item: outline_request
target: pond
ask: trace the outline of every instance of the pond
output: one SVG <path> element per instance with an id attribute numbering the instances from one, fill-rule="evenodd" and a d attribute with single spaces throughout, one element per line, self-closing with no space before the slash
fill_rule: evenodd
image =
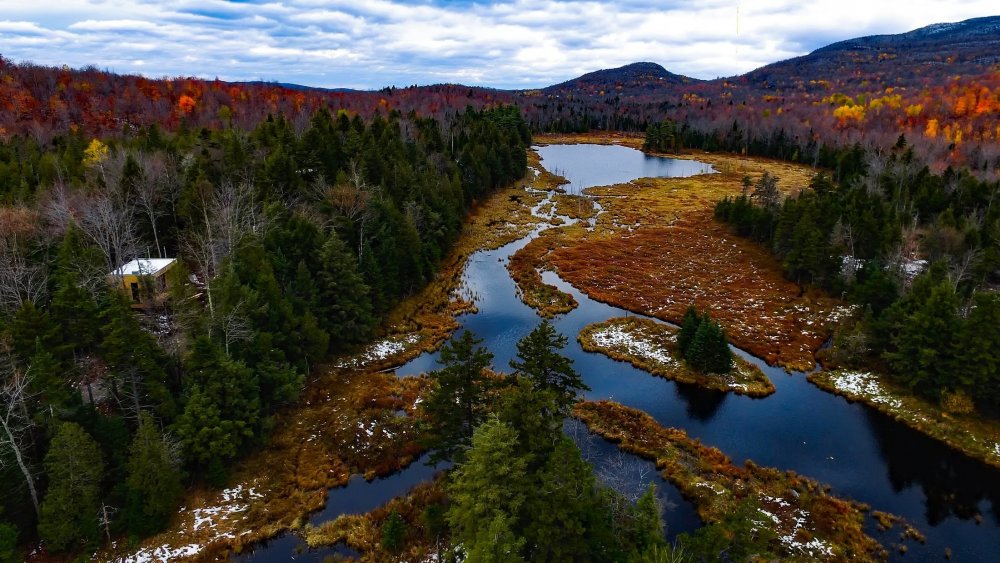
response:
<path id="1" fill-rule="evenodd" d="M 792 470 L 831 485 L 834 494 L 870 504 L 872 508 L 902 515 L 928 536 L 926 546 L 910 541 L 906 560 L 940 560 L 948 547 L 956 561 L 992 561 L 1000 551 L 1000 471 L 964 456 L 872 410 L 823 391 L 807 382 L 804 373 L 785 373 L 740 350 L 736 352 L 762 368 L 773 381 L 777 392 L 763 400 L 714 392 L 661 379 L 600 354 L 584 353 L 575 337 L 585 325 L 632 313 L 592 300 L 551 272 L 545 272 L 542 279 L 574 295 L 580 307 L 553 320 L 556 328 L 569 339 L 565 352 L 591 389 L 587 399 L 610 399 L 647 412 L 663 425 L 676 427 L 728 454 L 738 465 L 748 458 L 764 466 Z M 518 299 L 515 285 L 505 268 L 510 256 L 548 225 L 543 225 L 529 236 L 495 250 L 476 252 L 470 259 L 462 281 L 477 297 L 478 312 L 460 317 L 463 330 L 472 330 L 494 354 L 494 367 L 505 371 L 516 352 L 516 343 L 542 320 Z M 574 192 L 593 185 L 624 182 L 651 175 L 683 176 L 711 172 L 711 167 L 702 163 L 644 156 L 641 152 L 617 146 L 579 145 L 552 145 L 537 148 L 545 167 L 570 179 Z M 616 448 L 577 429 L 572 434 L 604 477 L 617 466 L 627 467 L 620 479 L 642 488 L 651 481 L 661 489 L 669 538 L 699 526 L 691 505 L 654 471 L 643 470 L 635 456 L 620 458 Z M 438 368 L 437 354 L 425 354 L 395 370 L 398 376 L 411 376 Z M 868 532 L 888 547 L 892 558 L 904 558 L 892 548 L 899 536 L 899 528 L 880 534 L 869 517 Z M 325 515 L 333 516 L 344 511 L 334 499 L 357 485 L 333 490 Z M 412 466 L 399 479 L 411 485 L 430 477 Z M 362 485 L 366 497 L 383 486 L 378 482 Z M 280 555 L 265 547 L 254 554 Z M 258 561 L 280 560 L 266 555 Z M 343 504 L 361 510 L 361 505 Z"/>

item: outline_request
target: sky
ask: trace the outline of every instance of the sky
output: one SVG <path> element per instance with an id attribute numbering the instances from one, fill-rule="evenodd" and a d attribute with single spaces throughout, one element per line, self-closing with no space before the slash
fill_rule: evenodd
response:
<path id="1" fill-rule="evenodd" d="M 1000 14 L 996 0 L 740 0 L 618 0 L 517 0 L 509 2 L 474 2 L 459 0 L 183 0 L 170 2 L 105 0 L 0 0 L 0 55 L 15 62 L 77 67 L 91 65 L 116 72 L 156 77 L 173 76 L 286 82 L 313 86 L 369 89 L 447 82 L 510 89 L 544 87 L 588 72 L 640 61 L 653 61 L 676 73 L 706 79 L 740 74 L 763 65 L 803 54 L 830 43 L 864 35 L 903 32 L 930 24 Z"/>

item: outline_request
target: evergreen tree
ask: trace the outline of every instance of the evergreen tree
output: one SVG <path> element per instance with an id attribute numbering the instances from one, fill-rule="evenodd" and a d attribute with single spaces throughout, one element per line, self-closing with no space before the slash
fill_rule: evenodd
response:
<path id="1" fill-rule="evenodd" d="M 406 534 L 406 523 L 397 511 L 393 510 L 382 526 L 380 543 L 382 548 L 392 554 L 399 554 L 402 550 L 405 544 Z"/>
<path id="2" fill-rule="evenodd" d="M 369 289 L 359 272 L 357 261 L 355 257 L 336 233 L 332 233 L 320 251 L 320 270 L 316 273 L 317 283 L 318 316 L 324 329 L 329 333 L 331 349 L 340 350 L 346 345 L 363 341 L 370 334 L 374 324 Z"/>
<path id="3" fill-rule="evenodd" d="M 484 419 L 488 411 L 489 393 L 494 384 L 486 373 L 494 357 L 471 332 L 467 330 L 458 338 L 454 338 L 441 349 L 440 361 L 445 367 L 430 374 L 435 384 L 424 404 L 424 410 L 427 416 L 427 446 L 433 449 L 430 459 L 432 463 L 453 459 L 469 444 L 476 426 Z"/>
<path id="4" fill-rule="evenodd" d="M 659 501 L 655 484 L 650 483 L 647 490 L 631 509 L 631 520 L 629 528 L 630 545 L 637 554 L 646 554 L 668 547 L 664 536 L 665 526 L 662 516 L 662 508 Z"/>
<path id="5" fill-rule="evenodd" d="M 177 409 L 172 390 L 168 387 L 166 370 L 167 358 L 152 335 L 141 328 L 135 315 L 120 294 L 110 294 L 100 314 L 101 326 L 101 353 L 122 395 L 127 398 L 122 401 L 135 418 L 145 406 L 152 406 L 158 415 L 168 420 L 177 415 Z"/>
<path id="6" fill-rule="evenodd" d="M 542 469 L 531 476 L 533 494 L 526 495 L 522 526 L 525 539 L 527 559 L 533 561 L 585 561 L 594 559 L 588 539 L 593 534 L 592 525 L 603 520 L 593 516 L 605 508 L 598 504 L 596 492 L 596 479 L 591 465 L 583 460 L 579 449 L 570 438 L 563 436 L 545 460 Z"/>
<path id="7" fill-rule="evenodd" d="M 959 304 L 954 287 L 946 280 L 931 289 L 925 301 L 919 304 L 913 312 L 905 316 L 893 338 L 894 350 L 885 354 L 899 380 L 918 392 L 936 397 L 942 391 L 955 386 L 950 377 L 949 360 L 952 356 L 955 336 L 959 326 L 958 308 Z"/>
<path id="8" fill-rule="evenodd" d="M 995 294 L 980 293 L 975 296 L 974 305 L 959 331 L 955 353 L 956 363 L 952 370 L 956 380 L 952 384 L 959 384 L 980 397 L 984 403 L 995 409 L 1000 409 L 1000 357 L 996 354 L 1000 347 L 1000 298 Z"/>
<path id="9" fill-rule="evenodd" d="M 187 461 L 204 466 L 216 458 L 232 459 L 253 439 L 260 417 L 259 385 L 255 373 L 240 362 L 228 359 L 218 346 L 203 336 L 195 340 L 187 366 L 189 395 L 183 412 L 175 423 L 175 431 L 184 446 Z"/>
<path id="10" fill-rule="evenodd" d="M 454 471 L 447 487 L 451 503 L 447 516 L 452 533 L 452 544 L 462 544 L 468 554 L 468 561 L 520 561 L 524 540 L 513 532 L 514 520 L 525 504 L 530 482 L 526 473 L 527 460 L 518 452 L 518 437 L 515 431 L 495 418 L 487 420 L 476 429 L 465 460 Z"/>
<path id="11" fill-rule="evenodd" d="M 517 343 L 517 357 L 520 361 L 513 360 L 509 363 L 516 375 L 528 378 L 537 389 L 548 389 L 556 392 L 561 408 L 566 409 L 575 402 L 577 390 L 591 390 L 583 381 L 580 375 L 573 369 L 571 360 L 558 352 L 567 345 L 567 337 L 557 333 L 554 327 L 549 321 L 545 320 L 529 334 Z"/>
<path id="12" fill-rule="evenodd" d="M 548 389 L 536 389 L 531 381 L 523 377 L 517 377 L 513 385 L 503 391 L 497 413 L 498 418 L 518 434 L 518 451 L 528 457 L 528 471 L 534 472 L 540 469 L 556 445 L 563 437 L 564 412 L 559 402 L 559 396 L 555 391 Z"/>
<path id="13" fill-rule="evenodd" d="M 134 509 L 128 514 L 127 523 L 131 531 L 144 535 L 161 529 L 176 509 L 182 492 L 180 462 L 167 437 L 161 433 L 156 422 L 150 414 L 142 413 L 130 450 L 127 485 L 133 498 Z"/>
<path id="14" fill-rule="evenodd" d="M 14 525 L 6 523 L 0 523 L 0 563 L 16 563 L 23 560 L 18 549 L 18 530 Z"/>
<path id="15" fill-rule="evenodd" d="M 678 351 L 682 357 L 686 357 L 688 349 L 698 329 L 701 319 L 695 306 L 691 304 L 686 311 L 683 317 L 677 336 Z"/>
<path id="16" fill-rule="evenodd" d="M 100 482 L 105 468 L 98 444 L 76 423 L 68 422 L 60 425 L 50 444 L 43 463 L 50 483 L 41 507 L 38 528 L 39 534 L 47 547 L 54 551 L 61 551 L 84 545 L 98 538 L 98 512 L 100 505 Z"/>
<path id="17" fill-rule="evenodd" d="M 690 341 L 684 353 L 684 358 L 693 369 L 705 373 L 728 373 L 733 367 L 733 356 L 724 333 L 720 325 L 711 320 L 707 311 L 698 321 L 692 321 L 688 315 L 694 311 L 692 307 L 685 316 L 685 320 L 681 330 L 686 333 L 685 341 L 690 334 Z M 696 327 L 692 336 L 691 327 Z M 693 315 L 697 315 L 696 310 Z"/>

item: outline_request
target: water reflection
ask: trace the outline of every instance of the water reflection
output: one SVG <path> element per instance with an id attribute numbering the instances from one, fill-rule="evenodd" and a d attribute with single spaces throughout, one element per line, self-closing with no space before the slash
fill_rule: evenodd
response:
<path id="1" fill-rule="evenodd" d="M 866 414 L 877 441 L 882 458 L 886 462 L 888 478 L 895 492 L 899 492 L 915 486 L 920 488 L 926 500 L 925 518 L 929 525 L 936 526 L 952 516 L 965 520 L 975 518 L 987 504 L 987 515 L 996 524 L 1000 524 L 1000 482 L 996 478 L 996 472 L 926 436 L 913 432 L 877 411 L 867 410 Z"/>
<path id="2" fill-rule="evenodd" d="M 741 351 L 736 352 L 762 369 L 777 387 L 776 393 L 763 399 L 716 393 L 658 378 L 600 354 L 584 353 L 575 338 L 584 325 L 626 314 L 620 309 L 592 300 L 551 272 L 544 272 L 542 280 L 574 295 L 580 307 L 554 320 L 555 327 L 570 340 L 565 352 L 591 388 L 588 399 L 611 399 L 648 413 L 663 425 L 684 429 L 690 436 L 723 451 L 738 465 L 748 458 L 766 466 L 793 470 L 833 486 L 833 494 L 853 498 L 907 518 L 927 535 L 927 545 L 910 543 L 906 559 L 921 561 L 940 558 L 947 546 L 956 561 L 995 561 L 1000 550 L 1000 472 L 949 450 L 940 444 L 859 404 L 851 404 L 810 384 L 801 373 L 787 374 Z M 527 237 L 496 250 L 474 254 L 462 279 L 477 294 L 479 313 L 461 316 L 462 327 L 474 331 L 495 355 L 494 366 L 503 371 L 516 352 L 515 343 L 540 322 L 538 315 L 517 298 L 515 286 L 504 267 L 509 256 L 528 242 Z M 541 147 L 545 166 L 561 161 L 562 172 L 575 179 L 578 166 L 590 171 L 596 185 L 625 181 L 638 177 L 635 170 L 622 180 L 592 174 L 619 168 L 616 155 L 632 159 L 639 155 L 639 173 L 646 168 L 644 155 L 621 147 L 575 145 L 566 147 Z M 691 505 L 663 485 L 669 508 L 666 517 L 671 534 L 698 527 Z M 425 354 L 397 370 L 397 375 L 412 375 L 438 368 L 437 354 Z M 360 482 L 365 497 L 384 498 L 382 480 L 369 485 Z M 650 477 L 627 467 L 622 470 L 626 481 L 644 486 Z M 606 449 L 610 457 L 618 448 L 602 440 L 594 443 L 590 450 Z M 277 551 L 267 561 L 286 561 L 289 551 Z M 898 530 L 879 537 L 889 544 L 898 541 Z M 972 519 L 977 510 L 987 515 L 980 526 Z M 595 461 L 599 472 L 612 473 L 608 465 Z"/>
<path id="3" fill-rule="evenodd" d="M 695 385 L 678 383 L 674 386 L 677 397 L 683 400 L 686 406 L 686 413 L 689 417 L 704 423 L 710 422 L 727 399 L 728 393 L 704 389 Z"/>
<path id="4" fill-rule="evenodd" d="M 543 166 L 551 172 L 565 177 L 570 183 L 564 187 L 569 193 L 578 193 L 587 187 L 609 185 L 628 182 L 640 178 L 663 177 L 684 177 L 715 172 L 711 165 L 693 160 L 675 159 L 649 156 L 639 151 L 622 146 L 583 144 L 579 145 L 553 145 L 534 147 L 541 157 Z"/>

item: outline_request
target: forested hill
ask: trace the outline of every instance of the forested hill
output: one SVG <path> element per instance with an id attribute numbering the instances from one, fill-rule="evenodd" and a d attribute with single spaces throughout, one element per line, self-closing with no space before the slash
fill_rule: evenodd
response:
<path id="1" fill-rule="evenodd" d="M 902 85 L 910 81 L 914 83 L 925 77 L 940 77 L 980 73 L 1000 63 L 1000 16 L 970 19 L 962 22 L 934 24 L 902 34 L 867 36 L 838 42 L 818 49 L 806 55 L 768 65 L 747 74 L 746 78 L 752 83 L 768 82 L 773 86 L 787 86 L 802 78 L 818 79 L 825 73 L 835 78 L 853 73 L 859 82 L 874 77 L 892 78 Z"/>
<path id="2" fill-rule="evenodd" d="M 649 62 L 640 62 L 613 69 L 604 69 L 585 74 L 577 78 L 545 88 L 543 92 L 549 95 L 594 95 L 603 97 L 608 92 L 633 95 L 662 91 L 675 87 L 701 81 L 696 79 L 671 73 L 657 63 Z"/>
<path id="3" fill-rule="evenodd" d="M 656 63 L 646 62 L 593 72 L 544 89 L 509 91 L 449 84 L 364 91 L 333 90 L 264 83 L 233 83 L 186 78 L 156 79 L 114 74 L 94 69 L 51 68 L 0 59 L 0 140 L 26 135 L 43 144 L 72 131 L 91 137 L 129 135 L 153 125 L 172 131 L 188 128 L 252 127 L 269 114 L 283 114 L 300 130 L 317 108 L 326 107 L 368 117 L 393 111 L 425 117 L 447 117 L 469 106 L 477 109 L 496 104 L 515 104 L 535 131 L 644 130 L 652 123 L 668 119 L 705 135 L 702 149 L 754 150 L 772 156 L 817 163 L 824 145 L 847 146 L 857 143 L 891 147 L 902 133 L 919 157 L 936 167 L 965 166 L 988 178 L 1000 165 L 1000 16 L 949 24 L 937 24 L 902 34 L 865 37 L 836 43 L 803 56 L 771 64 L 740 76 L 703 81 L 672 74 Z"/>

